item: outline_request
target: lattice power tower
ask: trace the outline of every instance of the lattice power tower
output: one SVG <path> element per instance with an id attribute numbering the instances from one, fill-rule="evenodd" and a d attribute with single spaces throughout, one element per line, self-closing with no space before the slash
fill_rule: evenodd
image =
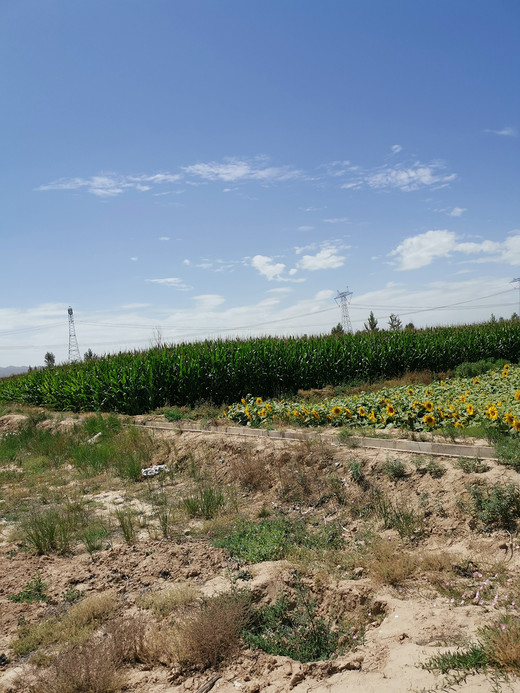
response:
<path id="1" fill-rule="evenodd" d="M 69 307 L 68 310 L 69 334 L 69 350 L 68 359 L 70 363 L 81 360 L 78 344 L 75 331 L 73 311 L 72 307 Z"/>
<path id="2" fill-rule="evenodd" d="M 336 303 L 341 306 L 341 323 L 345 333 L 352 333 L 353 331 L 350 319 L 348 307 L 353 292 L 348 290 L 347 286 L 347 290 L 342 292 L 338 291 L 337 295 L 335 298 Z"/>

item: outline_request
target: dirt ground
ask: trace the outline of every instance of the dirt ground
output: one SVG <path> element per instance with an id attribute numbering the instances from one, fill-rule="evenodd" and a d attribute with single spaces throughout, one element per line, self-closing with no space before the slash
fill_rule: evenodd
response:
<path id="1" fill-rule="evenodd" d="M 515 537 L 503 530 L 482 532 L 463 506 L 468 500 L 468 483 L 517 483 L 518 473 L 491 460 L 485 472 L 465 472 L 456 465 L 456 458 L 431 457 L 336 445 L 231 436 L 214 431 L 193 433 L 157 430 L 150 433 L 156 449 L 155 463 L 182 470 L 185 476 L 171 477 L 171 492 L 180 496 L 196 472 L 234 490 L 237 512 L 252 518 L 280 511 L 287 517 L 311 519 L 324 524 L 340 520 L 348 547 L 359 543 L 364 518 L 351 510 L 360 494 L 350 471 L 353 460 L 361 464 L 366 478 L 383 490 L 390 500 L 403 502 L 424 512 L 424 526 L 416 540 L 402 543 L 396 530 L 378 526 L 379 535 L 395 549 L 396 561 L 402 551 L 428 556 L 441 555 L 454 565 L 472 566 L 482 579 L 496 580 L 496 586 L 483 601 L 471 594 L 462 600 L 435 588 L 436 581 L 420 569 L 396 584 L 390 584 L 366 563 L 359 566 L 301 565 L 297 559 L 248 564 L 232 559 L 224 549 L 212 547 L 207 535 L 220 520 L 208 525 L 201 520 L 185 519 L 166 538 L 144 526 L 131 546 L 117 534 L 92 556 L 79 544 L 70 555 L 34 555 L 23 549 L 10 521 L 2 520 L 0 540 L 0 692 L 5 692 L 29 690 L 34 667 L 29 656 L 16 657 L 11 646 L 22 623 L 34 623 L 63 609 L 64 596 L 74 590 L 86 596 L 112 590 L 126 613 L 136 613 L 141 596 L 177 583 L 190 584 L 207 597 L 239 587 L 248 587 L 258 604 L 270 601 L 291 581 L 295 568 L 302 571 L 327 613 L 349 613 L 369 603 L 375 616 L 358 648 L 329 661 L 302 663 L 242 646 L 228 661 L 203 671 L 181 672 L 169 664 L 137 664 L 127 667 L 124 690 L 136 693 L 190 692 L 297 693 L 354 693 L 447 690 L 486 693 L 499 689 L 520 692 L 519 679 L 496 682 L 491 675 L 472 675 L 460 684 L 420 667 L 433 656 L 476 640 L 478 629 L 499 619 L 507 603 L 509 613 L 519 617 L 507 586 L 513 595 L 520 564 L 520 548 Z M 146 514 L 151 509 L 144 493 L 102 486 L 90 492 L 100 515 L 129 504 Z M 48 587 L 47 603 L 18 603 L 8 599 L 38 574 Z M 389 457 L 404 462 L 407 476 L 395 479 L 383 472 Z M 0 418 L 0 435 L 17 429 L 24 415 L 9 415 Z M 53 428 L 73 426 L 73 419 L 61 416 L 52 423 Z M 433 458 L 444 472 L 437 475 L 424 471 Z M 337 496 L 323 490 L 333 477 Z"/>

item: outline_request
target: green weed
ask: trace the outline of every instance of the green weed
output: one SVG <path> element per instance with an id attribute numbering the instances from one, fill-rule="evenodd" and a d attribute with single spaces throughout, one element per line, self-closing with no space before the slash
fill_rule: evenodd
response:
<path id="1" fill-rule="evenodd" d="M 190 517 L 200 517 L 208 520 L 213 518 L 226 504 L 226 499 L 225 495 L 221 489 L 209 486 L 201 489 L 193 495 L 183 498 L 181 504 Z"/>
<path id="2" fill-rule="evenodd" d="M 25 602 L 29 603 L 40 602 L 45 602 L 49 599 L 46 593 L 47 585 L 42 579 L 39 571 L 37 573 L 34 579 L 26 584 L 21 592 L 7 596 L 9 600 L 15 602 Z"/>

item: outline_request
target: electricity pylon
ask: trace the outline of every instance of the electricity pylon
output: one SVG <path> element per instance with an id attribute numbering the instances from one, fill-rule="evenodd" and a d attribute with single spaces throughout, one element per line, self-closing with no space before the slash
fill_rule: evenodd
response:
<path id="1" fill-rule="evenodd" d="M 339 289 L 335 298 L 336 303 L 340 305 L 341 311 L 341 323 L 345 333 L 351 333 L 353 332 L 349 314 L 348 306 L 353 292 L 348 290 L 348 286 L 346 291 L 340 292 Z"/>

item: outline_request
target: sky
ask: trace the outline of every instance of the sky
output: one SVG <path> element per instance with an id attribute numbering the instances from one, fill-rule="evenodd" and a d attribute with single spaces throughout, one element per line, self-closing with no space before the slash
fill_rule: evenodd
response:
<path id="1" fill-rule="evenodd" d="M 520 313 L 520 78 L 520 4 L 515 0 L 133 0 L 1 0 L 0 5 L 0 162 L 0 366 L 43 365 L 47 350 L 65 363 L 69 356 L 69 305 L 81 356 L 89 349 L 97 354 L 147 348 L 152 344 L 267 335 L 327 334 L 342 318 L 337 292 L 347 292 L 352 330 L 362 330 L 371 310 L 383 329 L 392 313 L 417 327 L 478 322 Z"/>

